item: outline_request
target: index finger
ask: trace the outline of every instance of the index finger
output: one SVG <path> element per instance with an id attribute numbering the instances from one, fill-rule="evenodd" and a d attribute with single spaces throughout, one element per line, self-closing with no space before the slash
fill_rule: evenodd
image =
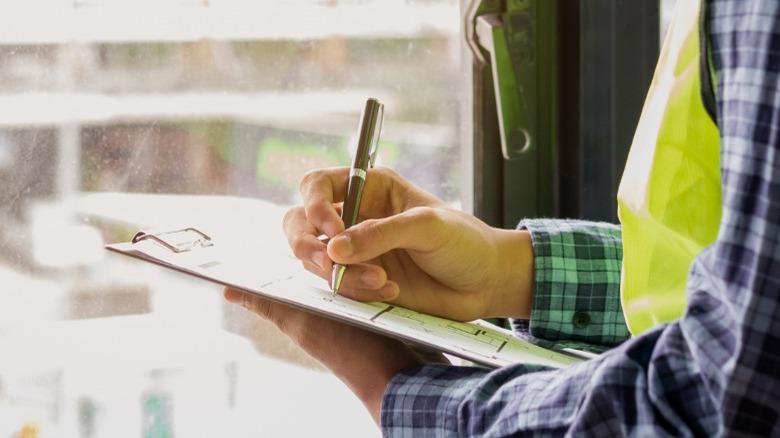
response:
<path id="1" fill-rule="evenodd" d="M 305 214 L 308 222 L 324 233 L 330 238 L 344 230 L 344 224 L 333 203 L 344 201 L 349 173 L 349 167 L 339 167 L 314 170 L 306 173 L 301 180 L 300 187 Z"/>

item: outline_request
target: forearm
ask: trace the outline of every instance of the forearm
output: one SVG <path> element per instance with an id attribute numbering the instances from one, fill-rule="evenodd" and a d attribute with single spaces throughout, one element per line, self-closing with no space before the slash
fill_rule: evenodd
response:
<path id="1" fill-rule="evenodd" d="M 380 412 L 383 397 L 388 384 L 395 375 L 404 370 L 412 368 L 422 363 L 420 357 L 406 345 L 399 341 L 363 330 L 351 330 L 348 343 L 352 348 L 339 349 L 336 354 L 328 342 L 308 343 L 304 348 L 309 354 L 321 363 L 343 382 L 362 402 L 376 423 L 379 424 Z"/>

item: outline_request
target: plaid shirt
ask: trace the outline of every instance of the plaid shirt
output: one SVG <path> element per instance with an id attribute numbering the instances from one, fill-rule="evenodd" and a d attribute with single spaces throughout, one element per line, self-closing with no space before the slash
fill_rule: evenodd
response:
<path id="1" fill-rule="evenodd" d="M 689 275 L 686 312 L 679 321 L 656 328 L 624 342 L 595 359 L 560 370 L 547 370 L 538 366 L 519 364 L 494 370 L 429 364 L 395 376 L 385 394 L 382 412 L 382 431 L 387 436 L 508 436 L 532 435 L 737 436 L 780 436 L 780 0 L 710 0 L 706 17 L 717 79 L 717 120 L 721 135 L 721 164 L 723 187 L 723 213 L 718 239 L 695 259 Z M 604 291 L 602 300 L 574 296 L 549 294 L 535 299 L 535 306 L 547 306 L 533 311 L 531 324 L 553 339 L 574 339 L 605 344 L 618 342 L 627 335 L 619 321 L 614 268 L 605 269 L 618 259 L 620 250 L 616 229 L 605 226 L 550 221 L 527 224 L 534 235 L 535 251 L 547 251 L 541 272 L 543 281 L 577 285 L 586 277 L 592 291 Z M 578 321 L 579 328 L 567 329 L 568 321 Z M 602 266 L 591 269 L 593 255 Z"/>

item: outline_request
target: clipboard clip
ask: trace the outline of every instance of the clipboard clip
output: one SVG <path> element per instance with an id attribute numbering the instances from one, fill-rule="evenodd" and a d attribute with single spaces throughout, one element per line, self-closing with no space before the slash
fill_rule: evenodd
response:
<path id="1" fill-rule="evenodd" d="M 133 237 L 132 243 L 136 243 L 145 240 L 151 240 L 176 253 L 187 252 L 195 248 L 201 248 L 215 245 L 210 236 L 192 227 L 188 227 L 183 229 L 159 233 L 151 233 L 140 231 Z"/>

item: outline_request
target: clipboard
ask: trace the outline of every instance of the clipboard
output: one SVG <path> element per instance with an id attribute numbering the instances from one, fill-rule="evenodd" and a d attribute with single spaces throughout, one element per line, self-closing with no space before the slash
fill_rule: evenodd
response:
<path id="1" fill-rule="evenodd" d="M 482 366 L 493 368 L 519 363 L 537 364 L 560 368 L 586 360 L 592 356 L 568 350 L 551 350 L 517 337 L 510 331 L 483 321 L 460 322 L 425 314 L 388 303 L 364 303 L 339 295 L 333 295 L 326 281 L 305 270 L 297 259 L 290 253 L 268 254 L 260 262 L 256 257 L 264 248 L 253 248 L 248 250 L 235 242 L 219 242 L 204 231 L 191 227 L 157 232 L 139 231 L 130 241 L 106 245 L 106 249 L 218 284 L 236 289 L 388 336 L 453 355 Z"/>

